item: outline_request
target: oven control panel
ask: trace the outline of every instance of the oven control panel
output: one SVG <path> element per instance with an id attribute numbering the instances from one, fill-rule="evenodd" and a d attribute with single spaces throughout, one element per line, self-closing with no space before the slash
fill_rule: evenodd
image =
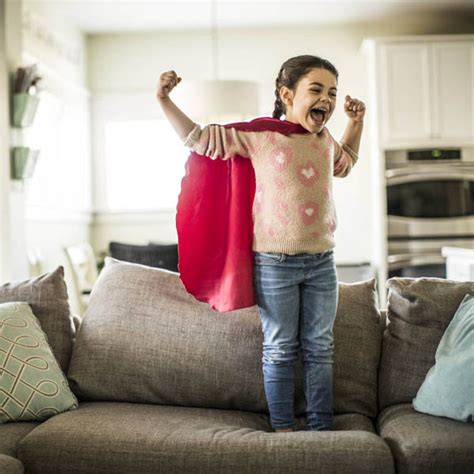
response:
<path id="1" fill-rule="evenodd" d="M 461 149 L 424 149 L 420 150 L 407 150 L 407 161 L 421 161 L 444 160 L 461 160 Z"/>

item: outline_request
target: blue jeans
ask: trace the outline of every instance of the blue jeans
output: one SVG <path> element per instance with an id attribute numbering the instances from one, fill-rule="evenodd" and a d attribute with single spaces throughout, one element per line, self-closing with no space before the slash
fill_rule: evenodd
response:
<path id="1" fill-rule="evenodd" d="M 304 371 L 304 390 L 306 401 L 307 429 L 311 431 L 326 431 L 331 429 L 333 417 L 332 403 L 333 383 L 333 329 L 338 299 L 338 282 L 333 249 L 328 251 L 314 254 L 303 253 L 295 255 L 275 253 L 254 252 L 254 282 L 264 338 L 262 362 L 265 392 L 270 414 L 270 422 L 274 429 L 292 427 L 294 423 L 294 389 L 295 367 L 299 348 L 302 359 Z"/>

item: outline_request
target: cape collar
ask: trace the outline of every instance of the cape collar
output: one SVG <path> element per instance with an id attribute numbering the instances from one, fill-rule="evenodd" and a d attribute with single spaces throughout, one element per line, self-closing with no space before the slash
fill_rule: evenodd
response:
<path id="1" fill-rule="evenodd" d="M 309 134 L 310 132 L 300 125 L 289 121 L 268 117 L 260 117 L 247 122 L 240 122 L 223 125 L 227 128 L 236 128 L 242 131 L 273 131 L 288 135 L 291 134 Z"/>

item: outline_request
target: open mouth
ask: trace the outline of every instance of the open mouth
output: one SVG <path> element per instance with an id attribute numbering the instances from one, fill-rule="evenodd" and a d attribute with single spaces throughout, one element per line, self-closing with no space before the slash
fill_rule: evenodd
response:
<path id="1" fill-rule="evenodd" d="M 314 120 L 320 122 L 324 122 L 328 112 L 324 109 L 316 107 L 315 107 L 311 109 L 310 114 L 313 119 Z"/>

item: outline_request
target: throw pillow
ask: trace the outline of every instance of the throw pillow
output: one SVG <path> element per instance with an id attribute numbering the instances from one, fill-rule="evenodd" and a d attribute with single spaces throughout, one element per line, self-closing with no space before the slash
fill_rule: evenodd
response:
<path id="1" fill-rule="evenodd" d="M 27 303 L 20 302 L 0 303 L 0 423 L 15 421 L 42 421 L 61 412 L 76 408 L 78 404 L 77 400 L 69 388 L 67 381 L 56 360 L 50 348 L 45 334 L 42 330 L 38 320 Z"/>
<path id="2" fill-rule="evenodd" d="M 66 372 L 71 354 L 75 329 L 69 306 L 67 288 L 64 279 L 64 268 L 60 266 L 53 271 L 29 280 L 7 283 L 0 286 L 0 303 L 21 301 L 30 304 L 33 312 L 40 322 L 42 330 L 46 333 L 51 348 L 62 370 Z"/>
<path id="3" fill-rule="evenodd" d="M 443 335 L 438 346 L 435 357 L 436 361 L 435 365 L 430 369 L 413 402 L 414 409 L 420 412 L 451 418 L 463 421 L 473 421 L 474 413 L 474 295 L 466 294 L 462 302 Z"/>
<path id="4" fill-rule="evenodd" d="M 467 293 L 474 294 L 474 282 L 468 280 L 464 282 L 432 277 L 410 278 L 393 277 L 387 281 L 386 286 L 389 290 L 387 307 L 389 322 L 383 336 L 378 382 L 379 408 L 381 410 L 389 406 L 401 403 L 411 403 L 424 380 L 428 371 L 434 365 L 436 349 L 443 334 L 464 297 Z"/>

